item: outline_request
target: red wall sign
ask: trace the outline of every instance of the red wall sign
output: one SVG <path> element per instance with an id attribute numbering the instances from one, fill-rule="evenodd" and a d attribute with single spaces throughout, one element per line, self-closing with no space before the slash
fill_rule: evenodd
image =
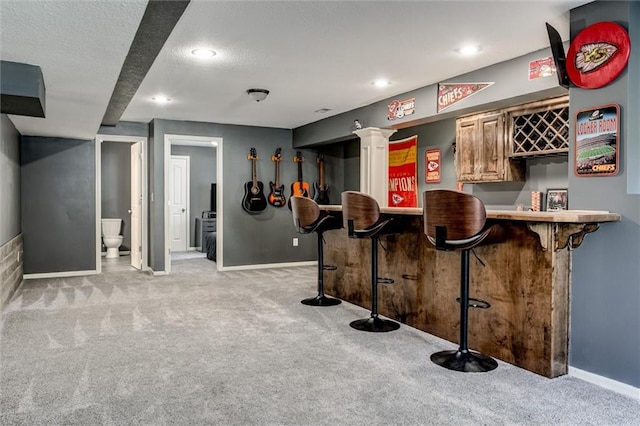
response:
<path id="1" fill-rule="evenodd" d="M 605 86 L 615 80 L 626 67 L 630 53 L 630 39 L 625 29 L 614 22 L 600 22 L 587 27 L 574 38 L 567 53 L 566 61 L 567 73 L 570 79 L 576 86 L 587 89 L 595 89 Z"/>
<path id="2" fill-rule="evenodd" d="M 432 183 L 439 183 L 441 180 L 441 151 L 438 147 L 438 149 L 432 149 L 426 150 L 425 155 L 425 181 L 427 184 Z"/>

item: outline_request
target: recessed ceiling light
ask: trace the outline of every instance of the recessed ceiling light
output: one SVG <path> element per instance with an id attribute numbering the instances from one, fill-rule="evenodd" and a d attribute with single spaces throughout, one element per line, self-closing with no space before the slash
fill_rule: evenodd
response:
<path id="1" fill-rule="evenodd" d="M 390 81 L 382 79 L 380 79 L 373 82 L 373 84 L 377 87 L 381 88 L 389 86 L 391 84 Z"/>
<path id="2" fill-rule="evenodd" d="M 480 51 L 480 47 L 479 46 L 467 45 L 469 46 L 464 46 L 456 50 L 459 54 L 467 56 L 476 54 Z"/>
<path id="3" fill-rule="evenodd" d="M 323 114 L 328 112 L 332 110 L 328 108 L 322 108 L 314 111 L 315 113 L 319 113 Z"/>
<path id="4" fill-rule="evenodd" d="M 191 54 L 199 58 L 207 58 L 212 57 L 216 55 L 216 53 L 214 50 L 205 48 L 199 48 L 191 51 Z"/>
<path id="5" fill-rule="evenodd" d="M 151 98 L 153 102 L 164 104 L 164 103 L 168 103 L 172 101 L 173 100 L 169 98 L 164 96 L 155 96 Z"/>

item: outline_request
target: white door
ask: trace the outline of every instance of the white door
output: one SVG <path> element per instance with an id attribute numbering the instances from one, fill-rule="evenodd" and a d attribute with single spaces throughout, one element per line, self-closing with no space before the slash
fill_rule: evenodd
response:
<path id="1" fill-rule="evenodd" d="M 188 219 L 189 193 L 189 174 L 190 158 L 187 156 L 170 156 L 170 185 L 169 189 L 170 195 L 169 203 L 170 207 L 170 249 L 172 252 L 187 251 L 188 243 L 188 233 L 189 223 Z"/>
<path id="2" fill-rule="evenodd" d="M 142 203 L 142 189 L 141 185 L 142 181 L 141 169 L 142 171 L 141 144 L 142 143 L 138 142 L 131 145 L 131 205 L 130 212 L 131 234 L 131 265 L 137 269 L 142 269 L 142 255 L 141 251 L 142 239 L 141 213 Z"/>

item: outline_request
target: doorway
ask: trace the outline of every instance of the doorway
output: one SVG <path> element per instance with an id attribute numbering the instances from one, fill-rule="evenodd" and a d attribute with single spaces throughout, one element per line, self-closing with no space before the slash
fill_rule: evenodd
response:
<path id="1" fill-rule="evenodd" d="M 222 193 L 222 138 L 164 134 L 164 198 L 165 202 L 164 219 L 164 273 L 169 274 L 171 270 L 171 257 L 174 233 L 173 226 L 174 220 L 173 215 L 172 172 L 172 157 L 183 154 L 179 152 L 171 152 L 190 147 L 197 149 L 212 149 L 216 159 L 211 159 L 215 168 L 215 174 L 208 177 L 205 189 L 205 182 L 198 183 L 198 179 L 191 178 L 190 191 L 197 185 L 201 186 L 196 195 L 192 196 L 189 203 L 191 212 L 187 217 L 189 233 L 187 237 L 187 247 L 196 251 L 196 244 L 190 241 L 196 239 L 197 218 L 211 208 L 211 183 L 216 183 L 217 188 L 215 192 L 216 202 L 216 232 L 217 238 L 215 239 L 216 255 L 215 266 L 217 270 L 221 270 L 223 258 L 222 245 L 223 240 L 222 229 L 223 212 Z M 201 159 L 192 156 L 190 166 L 192 177 L 199 178 L 197 162 Z M 194 205 L 202 194 L 207 197 L 206 206 L 201 203 L 199 207 Z M 213 168 L 207 163 L 205 167 L 213 173 Z M 172 150 L 172 146 L 180 149 Z"/>
<path id="2" fill-rule="evenodd" d="M 95 140 L 96 174 L 96 273 L 100 274 L 105 270 L 148 270 L 147 228 L 148 214 L 146 191 L 147 184 L 146 137 L 97 135 Z M 122 219 L 121 235 L 123 236 L 123 244 L 120 249 L 120 253 L 129 255 L 111 259 L 108 265 L 103 265 L 102 220 L 104 214 L 111 217 Z M 103 146 L 116 148 L 106 152 L 127 152 L 118 157 L 110 158 L 110 163 L 103 165 Z M 128 190 L 120 192 L 131 194 L 124 197 L 120 196 L 117 190 L 112 190 L 112 184 Z M 103 184 L 108 185 L 108 190 L 103 190 Z M 103 208 L 103 202 L 108 204 L 108 209 Z M 128 170 L 124 174 L 121 170 Z"/>

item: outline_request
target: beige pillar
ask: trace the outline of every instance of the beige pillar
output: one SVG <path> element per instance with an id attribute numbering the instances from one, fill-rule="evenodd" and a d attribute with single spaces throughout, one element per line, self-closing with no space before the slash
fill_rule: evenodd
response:
<path id="1" fill-rule="evenodd" d="M 360 156 L 360 191 L 369 195 L 376 199 L 380 207 L 388 207 L 388 155 L 389 137 L 397 130 L 369 127 L 352 132 L 361 139 Z"/>

